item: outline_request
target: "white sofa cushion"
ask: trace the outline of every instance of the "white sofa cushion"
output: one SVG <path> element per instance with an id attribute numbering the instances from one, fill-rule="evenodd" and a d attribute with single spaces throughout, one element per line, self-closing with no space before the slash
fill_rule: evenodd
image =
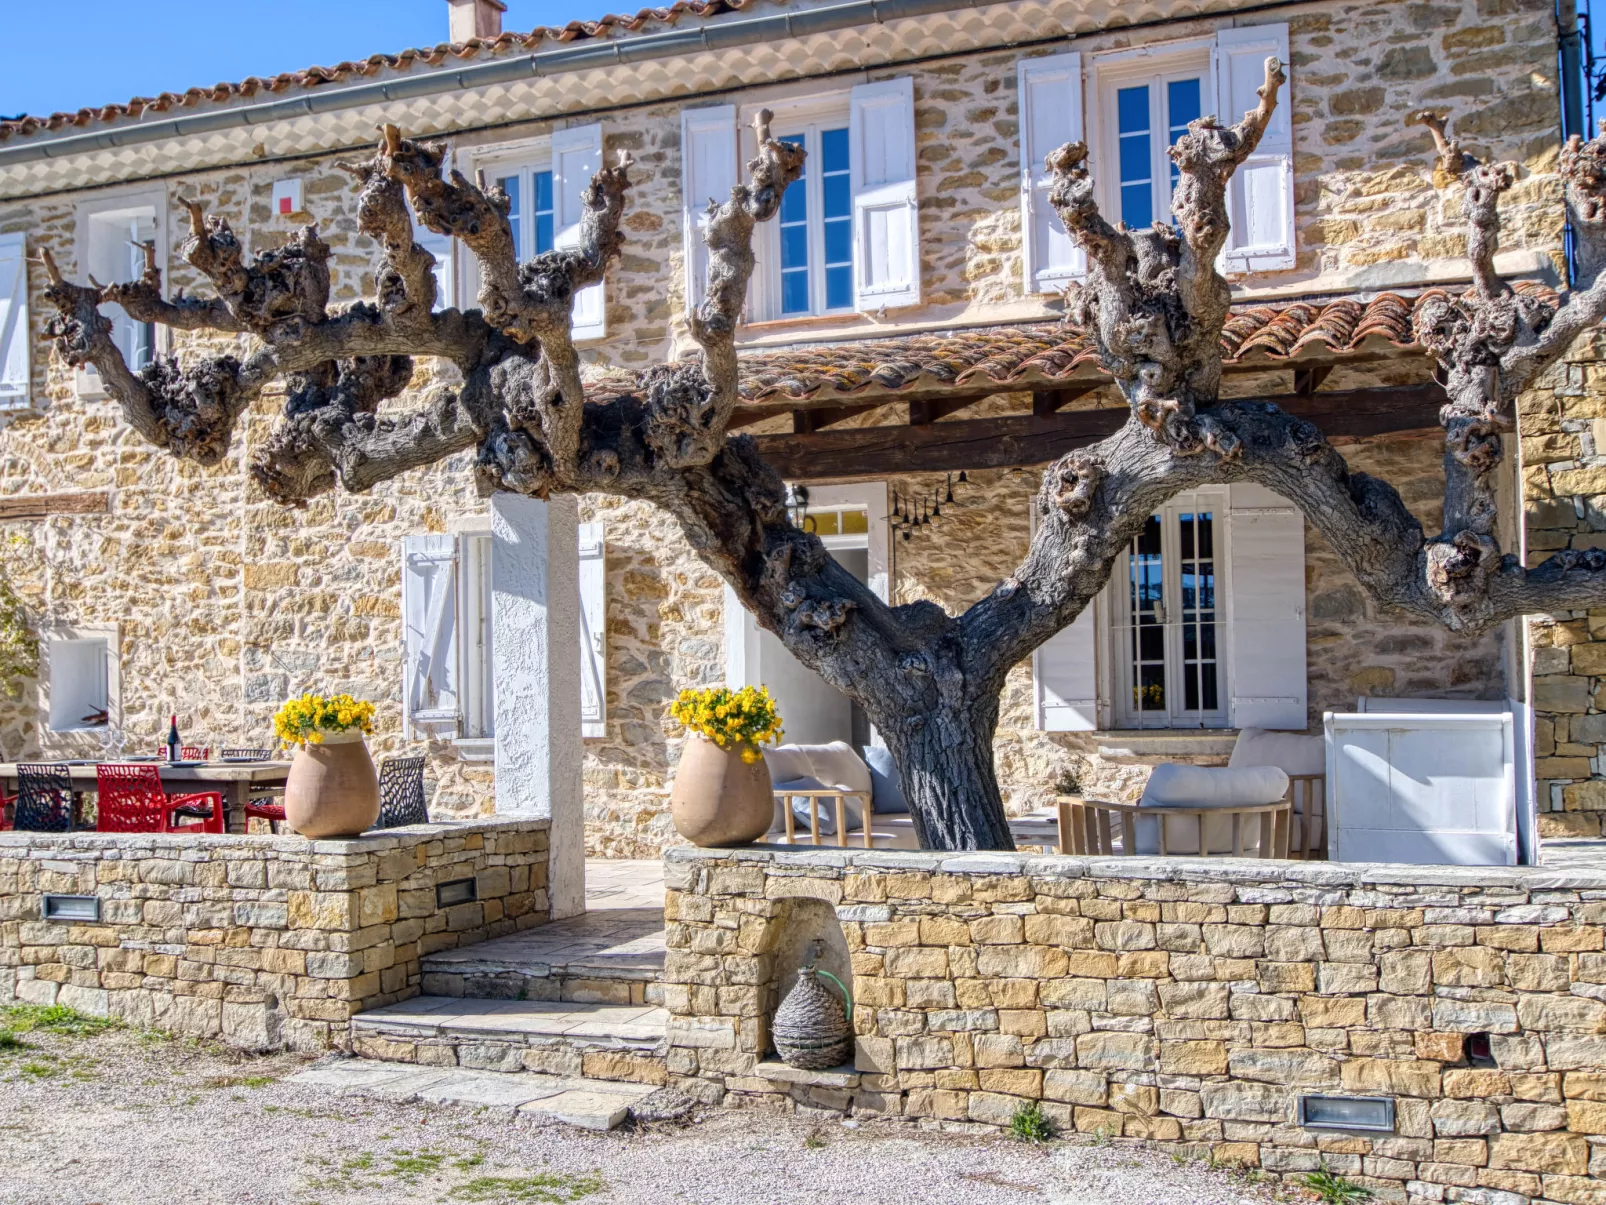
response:
<path id="1" fill-rule="evenodd" d="M 1180 806 L 1197 807 L 1244 806 L 1276 802 L 1284 797 L 1288 787 L 1288 774 L 1275 766 L 1208 767 L 1179 764 L 1163 764 L 1153 769 L 1140 802 L 1144 806 Z"/>
<path id="2" fill-rule="evenodd" d="M 1283 798 L 1288 788 L 1288 774 L 1274 766 L 1230 767 L 1205 767 L 1166 763 L 1154 769 L 1140 801 L 1140 807 L 1160 809 L 1170 807 L 1228 808 L 1273 803 Z M 1186 815 L 1166 821 L 1167 854 L 1232 853 L 1232 821 L 1226 817 L 1204 819 L 1204 849 L 1200 843 L 1200 819 Z M 1159 854 L 1159 819 L 1139 815 L 1135 825 L 1135 852 L 1141 856 Z M 1242 824 L 1241 841 L 1245 856 L 1258 854 L 1260 825 L 1252 819 Z"/>
<path id="3" fill-rule="evenodd" d="M 1228 762 L 1228 769 L 1259 766 L 1275 766 L 1290 775 L 1325 774 L 1325 742 L 1323 736 L 1246 727 L 1240 731 Z"/>
<path id="4" fill-rule="evenodd" d="M 864 801 L 849 797 L 846 801 L 848 831 L 863 830 L 864 809 L 872 790 L 872 778 L 869 768 L 849 744 L 838 741 L 819 745 L 782 745 L 762 751 L 774 790 L 783 791 L 789 786 L 797 790 L 831 789 L 864 793 Z M 821 834 L 836 834 L 835 801 L 827 799 L 819 803 Z M 796 824 L 805 831 L 809 830 L 810 804 L 808 798 L 796 798 L 791 803 Z M 784 816 L 778 799 L 771 831 L 784 831 Z"/>

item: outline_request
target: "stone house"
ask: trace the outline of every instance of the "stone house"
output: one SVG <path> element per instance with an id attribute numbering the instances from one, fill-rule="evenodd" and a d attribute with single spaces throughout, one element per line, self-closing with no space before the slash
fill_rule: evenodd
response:
<path id="1" fill-rule="evenodd" d="M 711 0 L 522 35 L 501 32 L 498 0 L 456 3 L 451 44 L 0 126 L 0 518 L 8 521 L 7 572 L 39 621 L 40 673 L 0 706 L 5 757 L 92 756 L 152 746 L 175 710 L 186 738 L 214 746 L 265 743 L 279 701 L 303 689 L 344 688 L 380 703 L 379 751 L 428 750 L 434 807 L 457 814 L 490 810 L 512 689 L 491 637 L 496 561 L 492 506 L 474 494 L 466 455 L 358 496 L 330 495 L 290 514 L 251 489 L 246 468 L 272 417 L 264 404 L 223 466 L 206 471 L 150 449 L 123 424 L 92 373 L 72 372 L 49 349 L 40 250 L 77 278 L 130 279 L 149 241 L 173 294 L 200 281 L 179 255 L 193 198 L 260 251 L 314 221 L 330 247 L 337 304 L 372 292 L 374 247 L 357 229 L 354 189 L 337 164 L 367 143 L 380 120 L 450 143 L 453 166 L 502 184 L 525 252 L 560 246 L 573 229 L 578 192 L 606 154 L 634 156 L 625 254 L 576 310 L 576 332 L 600 396 L 625 374 L 688 350 L 683 310 L 700 281 L 699 211 L 734 180 L 760 107 L 810 151 L 804 180 L 761 236 L 746 326 L 743 427 L 795 484 L 798 515 L 885 597 L 963 608 L 1007 575 L 1025 551 L 1040 465 L 1115 428 L 1124 414 L 1081 334 L 1061 321 L 1081 261 L 1046 204 L 1044 152 L 1077 136 L 1089 141 L 1106 212 L 1138 225 L 1168 211 L 1166 147 L 1190 118 L 1249 108 L 1267 54 L 1289 63 L 1290 82 L 1266 140 L 1234 182 L 1228 394 L 1270 398 L 1319 422 L 1355 466 L 1394 482 L 1430 531 L 1440 508 L 1439 388 L 1410 328 L 1418 297 L 1468 280 L 1458 195 L 1435 188 L 1428 134 L 1401 119 L 1422 106 L 1448 110 L 1468 147 L 1521 166 L 1505 199 L 1504 273 L 1545 289 L 1564 272 L 1556 13 L 1542 0 L 1184 5 L 942 0 Z M 1108 790 L 1133 791 L 1154 759 L 1221 757 L 1242 725 L 1302 729 L 1365 694 L 1531 699 L 1539 710 L 1533 754 L 1549 831 L 1598 834 L 1606 797 L 1598 747 L 1606 738 L 1606 616 L 1560 615 L 1465 638 L 1379 610 L 1288 503 L 1252 486 L 1182 496 L 1154 518 L 1094 608 L 1015 671 L 1007 688 L 996 754 L 1011 807 L 1038 803 L 1067 770 Z M 861 717 L 733 606 L 668 517 L 636 502 L 583 498 L 570 563 L 578 594 L 579 679 L 546 722 L 583 725 L 586 848 L 615 856 L 646 855 L 673 841 L 665 802 L 681 739 L 665 708 L 683 686 L 768 682 L 794 740 L 869 739 Z M 1606 395 L 1593 347 L 1525 400 L 1508 547 L 1535 552 L 1601 540 Z M 443 297 L 466 307 L 476 295 L 475 265 L 444 240 L 420 234 L 439 261 Z M 120 345 L 135 364 L 199 342 L 117 318 Z M 420 361 L 414 395 L 442 370 Z"/>

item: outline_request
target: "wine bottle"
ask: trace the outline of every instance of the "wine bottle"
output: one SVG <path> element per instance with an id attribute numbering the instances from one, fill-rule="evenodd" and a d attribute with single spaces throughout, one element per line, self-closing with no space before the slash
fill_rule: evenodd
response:
<path id="1" fill-rule="evenodd" d="M 180 736 L 176 724 L 176 713 L 170 717 L 170 729 L 167 737 L 168 759 L 170 763 L 176 763 L 180 761 L 181 745 Z"/>

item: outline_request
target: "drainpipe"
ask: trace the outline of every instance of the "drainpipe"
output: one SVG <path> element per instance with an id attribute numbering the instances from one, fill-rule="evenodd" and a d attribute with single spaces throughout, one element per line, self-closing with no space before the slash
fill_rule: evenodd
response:
<path id="1" fill-rule="evenodd" d="M 1561 85 L 1561 131 L 1563 144 L 1574 134 L 1589 139 L 1592 132 L 1585 128 L 1584 67 L 1584 51 L 1576 0 L 1556 0 L 1555 12 L 1558 37 L 1558 62 Z M 1577 273 L 1575 234 L 1570 219 L 1564 226 L 1564 247 L 1569 285 L 1576 283 Z"/>
<path id="2" fill-rule="evenodd" d="M 577 46 L 343 87 L 319 87 L 296 97 L 135 124 L 102 131 L 43 138 L 31 136 L 12 145 L 0 145 L 0 168 L 170 139 L 197 136 L 384 103 L 394 103 L 447 93 L 613 66 L 626 66 L 695 52 L 726 52 L 745 47 L 857 27 L 993 5 L 997 0 L 851 0 L 837 5 L 715 23 L 620 40 L 594 39 Z"/>

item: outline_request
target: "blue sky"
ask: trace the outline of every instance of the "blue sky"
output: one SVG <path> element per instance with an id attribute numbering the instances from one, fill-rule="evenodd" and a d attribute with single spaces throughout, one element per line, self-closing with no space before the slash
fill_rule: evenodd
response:
<path id="1" fill-rule="evenodd" d="M 0 77 L 0 115 L 46 114 L 258 75 L 266 75 L 446 41 L 448 0 L 0 0 L 5 16 L 6 41 L 15 50 Z M 624 7 L 633 12 L 644 0 L 509 0 L 503 27 L 514 31 L 593 18 Z"/>

